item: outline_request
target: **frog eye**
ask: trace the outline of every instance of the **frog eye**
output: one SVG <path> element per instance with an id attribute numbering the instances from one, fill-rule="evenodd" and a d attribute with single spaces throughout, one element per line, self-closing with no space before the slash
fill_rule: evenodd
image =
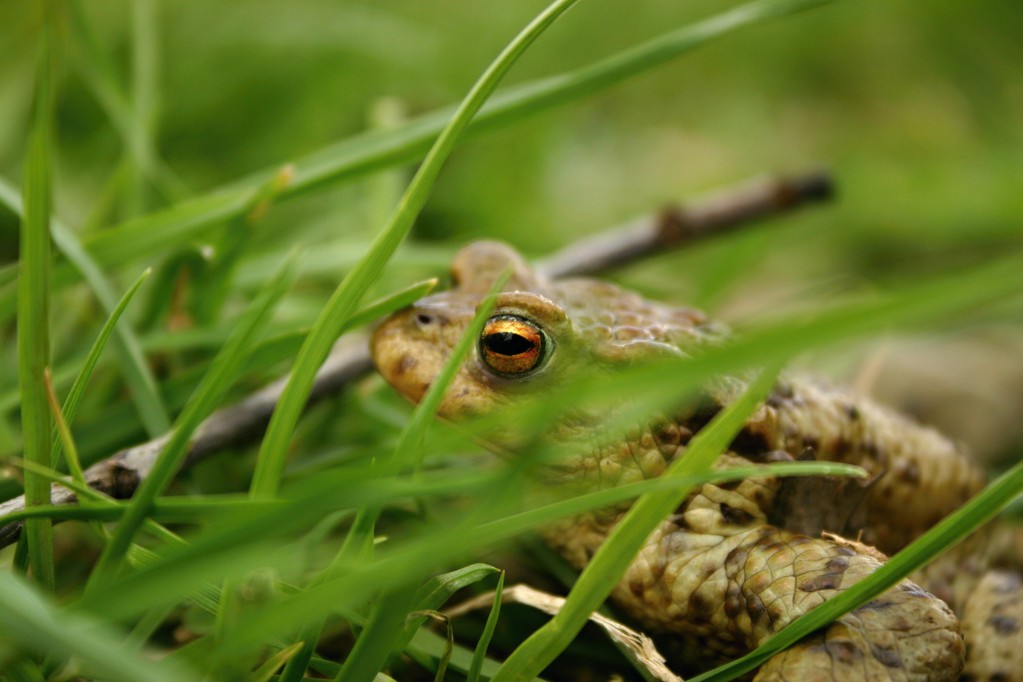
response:
<path id="1" fill-rule="evenodd" d="M 536 369 L 543 361 L 547 344 L 545 335 L 539 327 L 524 318 L 512 315 L 497 315 L 487 320 L 482 331 L 478 345 L 480 357 L 489 368 L 498 374 L 512 376 L 524 375 Z"/>

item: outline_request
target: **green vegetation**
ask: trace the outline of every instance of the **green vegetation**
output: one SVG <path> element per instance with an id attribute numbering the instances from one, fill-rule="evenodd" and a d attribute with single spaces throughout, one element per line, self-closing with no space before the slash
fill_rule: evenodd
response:
<path id="1" fill-rule="evenodd" d="M 585 669 L 643 679 L 595 633 L 576 636 L 656 519 L 699 482 L 756 472 L 707 472 L 708 464 L 765 388 L 758 385 L 700 436 L 675 477 L 533 506 L 527 497 L 529 466 L 549 454 L 540 442 L 523 461 L 499 463 L 476 443 L 497 418 L 530 439 L 572 404 L 640 394 L 626 420 L 660 409 L 715 374 L 804 362 L 851 381 L 876 357 L 879 338 L 972 339 L 1023 344 L 1023 193 L 1022 8 L 994 0 L 955 4 L 792 0 L 624 4 L 602 0 L 513 3 L 334 2 L 330 0 L 199 2 L 44 0 L 0 5 L 0 456 L 8 463 L 1 499 L 26 493 L 25 533 L 0 570 L 0 675 L 7 679 L 227 680 L 378 679 L 571 679 Z M 622 375 L 584 377 L 530 404 L 453 428 L 432 420 L 442 381 L 414 413 L 374 376 L 301 415 L 315 371 L 336 338 L 427 293 L 461 244 L 478 237 L 501 238 L 536 258 L 583 236 L 750 175 L 828 165 L 840 188 L 839 202 L 628 267 L 611 275 L 654 298 L 702 307 L 741 330 L 738 342 L 686 363 L 632 368 Z M 507 606 L 459 619 L 454 644 L 425 627 L 447 603 L 508 581 L 576 580 L 520 539 L 551 519 L 635 497 L 641 500 L 577 583 L 560 615 L 547 623 Z M 1023 488 L 1019 439 L 986 456 L 1007 474 L 864 583 L 801 620 L 745 660 L 700 679 L 728 679 L 935 556 L 1007 505 Z M 289 372 L 293 374 L 263 443 L 229 450 L 180 472 L 191 434 L 205 416 Z M 152 473 L 130 502 L 87 494 L 81 508 L 46 505 L 49 482 L 81 490 L 81 470 L 117 450 L 171 432 Z M 958 399 L 1002 400 L 1011 366 L 971 374 Z M 797 464 L 768 468 L 775 475 L 857 475 L 847 467 Z"/>

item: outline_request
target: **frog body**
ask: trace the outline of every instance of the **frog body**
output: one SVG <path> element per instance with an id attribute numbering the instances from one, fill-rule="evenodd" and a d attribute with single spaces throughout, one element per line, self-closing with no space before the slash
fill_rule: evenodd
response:
<path id="1" fill-rule="evenodd" d="M 652 534 L 615 590 L 612 598 L 650 633 L 665 633 L 678 662 L 687 673 L 702 670 L 751 650 L 800 615 L 870 574 L 885 560 L 981 489 L 985 477 L 955 445 L 939 434 L 869 400 L 804 378 L 780 379 L 715 466 L 726 467 L 809 457 L 863 466 L 871 477 L 868 487 L 810 479 L 761 478 L 701 486 Z M 465 247 L 453 261 L 453 289 L 429 297 L 391 317 L 376 330 L 372 344 L 374 360 L 383 377 L 411 401 L 420 399 L 470 322 L 480 302 L 502 272 L 511 272 L 476 349 L 461 367 L 439 410 L 445 418 L 491 412 L 549 384 L 565 372 L 668 356 L 683 357 L 727 337 L 726 331 L 699 311 L 654 303 L 609 283 L 589 279 L 551 280 L 532 270 L 512 248 L 496 242 L 478 242 Z M 762 665 L 757 680 L 956 680 L 967 661 L 963 679 L 1023 680 L 1023 641 L 1014 625 L 1023 622 L 1023 594 L 1014 573 L 989 573 L 996 541 L 980 535 L 919 577 L 941 600 L 909 579 Z M 603 487 L 658 475 L 684 453 L 691 437 L 746 387 L 741 378 L 721 378 L 699 400 L 676 413 L 655 415 L 616 443 L 584 450 L 550 477 L 555 481 Z M 561 520 L 543 531 L 546 541 L 578 569 L 583 568 L 625 510 L 620 506 Z M 590 422 L 584 419 L 553 429 L 550 438 L 572 443 Z M 833 508 L 831 515 L 807 513 L 812 502 Z M 1002 563 L 1014 563 L 1013 549 L 1007 545 L 999 556 Z M 965 617 L 962 627 L 946 601 Z M 820 535 L 823 530 L 859 540 Z M 831 494 L 846 502 L 826 505 Z M 964 645 L 962 631 L 975 640 Z"/>

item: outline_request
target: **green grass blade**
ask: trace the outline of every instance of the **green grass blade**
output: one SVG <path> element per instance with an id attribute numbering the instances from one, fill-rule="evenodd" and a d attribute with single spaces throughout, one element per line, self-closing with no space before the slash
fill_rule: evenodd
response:
<path id="1" fill-rule="evenodd" d="M 166 662 L 157 663 L 130 650 L 122 644 L 122 635 L 87 617 L 60 608 L 47 600 L 30 586 L 8 573 L 1 573 L 0 578 L 0 628 L 5 642 L 42 654 L 74 655 L 86 663 L 90 669 L 109 679 L 144 682 L 177 682 L 200 679 L 193 672 L 179 665 L 172 666 Z"/>
<path id="2" fill-rule="evenodd" d="M 472 125 L 474 131 L 507 124 L 556 106 L 580 99 L 661 65 L 706 43 L 741 28 L 817 7 L 834 0 L 760 0 L 668 33 L 579 70 L 519 85 L 497 93 L 482 109 Z M 386 166 L 413 161 L 421 156 L 435 138 L 450 115 L 450 109 L 443 109 L 420 117 L 392 131 L 365 133 L 314 153 L 298 161 L 295 182 L 289 191 L 294 194 L 303 193 L 339 180 L 350 179 Z M 265 170 L 252 179 L 239 183 L 239 187 L 258 182 L 271 171 Z"/>
<path id="3" fill-rule="evenodd" d="M 292 254 L 239 320 L 234 333 L 217 356 L 176 423 L 176 428 L 154 464 L 149 475 L 138 488 L 126 513 L 90 577 L 90 589 L 109 578 L 108 574 L 127 552 L 136 531 L 142 525 L 156 498 L 170 483 L 184 459 L 192 433 L 222 398 L 244 364 L 255 340 L 262 331 L 276 304 L 290 287 L 294 272 L 295 254 Z"/>
<path id="4" fill-rule="evenodd" d="M 533 508 L 487 523 L 482 528 L 495 538 L 508 538 L 520 533 L 522 528 L 534 528 L 556 520 L 621 503 L 647 493 L 676 490 L 712 483 L 720 483 L 762 477 L 823 476 L 843 476 L 861 478 L 866 476 L 866 471 L 858 467 L 828 462 L 782 462 L 774 464 L 735 468 L 649 479 L 585 494 Z"/>
<path id="5" fill-rule="evenodd" d="M 268 183 L 255 191 L 250 200 L 250 207 L 243 217 L 229 222 L 212 249 L 211 257 L 203 259 L 202 265 L 196 269 L 192 286 L 194 290 L 204 292 L 201 296 L 194 297 L 189 308 L 197 326 L 207 327 L 221 318 L 221 311 L 235 283 L 237 266 L 251 243 L 255 225 L 267 214 L 277 194 L 290 183 L 293 172 L 293 166 L 284 165 Z"/>
<path id="6" fill-rule="evenodd" d="M 257 502 L 247 499 L 197 500 L 195 504 L 187 504 L 175 498 L 161 498 L 154 502 L 149 519 L 163 523 L 204 523 L 213 515 L 243 510 L 257 509 L 270 503 Z M 3 517 L 5 523 L 32 518 L 48 518 L 56 520 L 101 521 L 117 521 L 125 515 L 128 504 L 108 499 L 90 502 L 88 506 L 56 506 L 42 505 L 9 513 Z M 78 490 L 67 479 L 57 478 L 57 482 L 66 487 Z"/>
<path id="7" fill-rule="evenodd" d="M 382 468 L 381 475 L 388 470 L 396 471 L 401 463 L 413 460 L 417 471 L 420 461 L 420 443 L 462 361 L 480 332 L 493 307 L 493 295 L 503 287 L 511 273 L 509 272 L 496 279 L 487 300 L 477 312 L 473 320 L 423 398 L 416 407 L 413 414 L 400 434 L 398 443 L 390 459 Z M 355 557 L 368 557 L 372 549 L 375 526 L 381 510 L 379 504 L 359 509 L 354 523 L 330 567 L 319 578 L 328 579 L 337 566 L 344 565 Z M 306 647 L 300 655 L 296 656 L 294 665 L 289 665 L 282 677 L 289 682 L 304 670 L 312 647 Z M 391 619 L 392 631 L 382 632 L 383 623 L 379 624 L 373 638 L 379 641 L 388 641 L 400 637 L 398 624 Z M 315 627 L 311 625 L 302 632 L 308 637 Z M 397 650 L 401 650 L 407 642 L 407 636 L 404 642 L 394 645 Z M 420 606 L 419 610 L 433 607 Z M 320 631 L 318 623 L 314 630 Z"/>
<path id="8" fill-rule="evenodd" d="M 471 665 L 467 675 L 467 682 L 478 682 L 486 656 L 486 652 L 495 630 L 499 618 L 504 586 L 505 572 L 501 571 L 499 576 L 492 607 L 473 655 Z"/>
<path id="9" fill-rule="evenodd" d="M 186 330 L 172 333 L 155 332 L 140 339 L 143 350 L 149 352 L 185 351 L 200 349 L 216 349 L 222 346 L 229 337 L 235 325 L 224 323 L 210 328 Z M 272 336 L 260 342 L 246 368 L 246 373 L 262 371 L 280 361 L 295 356 L 308 332 L 308 328 L 283 328 L 272 330 Z M 414 284 L 371 302 L 354 314 L 345 327 L 345 331 L 367 324 L 408 305 L 430 293 L 438 281 L 432 278 Z M 100 338 L 97 338 L 96 344 L 84 360 L 80 358 L 63 363 L 53 372 L 58 384 L 70 380 L 74 374 L 76 387 L 82 381 L 75 373 L 75 366 L 85 367 L 91 360 L 93 352 L 99 350 Z M 0 412 L 15 409 L 20 397 L 17 385 L 10 389 L 0 393 Z M 76 409 L 69 409 L 70 396 L 76 392 L 73 387 L 63 409 L 68 419 L 73 422 Z M 188 371 L 198 375 L 209 363 L 200 363 Z M 138 280 L 125 296 L 133 296 Z M 123 297 L 117 308 L 127 305 L 128 300 Z M 176 404 L 168 398 L 168 406 L 172 408 Z M 100 336 L 108 332 L 105 326 Z M 146 270 L 142 277 L 146 277 L 150 271 Z M 109 317 L 106 325 L 112 324 Z"/>
<path id="10" fill-rule="evenodd" d="M 433 669 L 433 665 L 445 654 L 446 641 L 434 632 L 421 628 L 415 635 L 409 647 L 409 655 L 428 669 Z M 467 674 L 472 664 L 473 652 L 457 644 L 451 654 L 449 664 L 450 668 Z M 499 666 L 497 661 L 490 659 L 484 659 L 481 673 L 489 678 L 495 674 Z M 543 678 L 537 677 L 537 682 L 544 682 Z"/>
<path id="11" fill-rule="evenodd" d="M 867 578 L 797 619 L 758 648 L 745 656 L 694 678 L 689 682 L 726 682 L 754 669 L 782 650 L 855 608 L 868 602 L 941 554 L 989 521 L 1023 492 L 1023 463 L 1019 463 L 992 483 L 965 505 L 933 527 L 893 557 Z"/>
<path id="12" fill-rule="evenodd" d="M 159 394 L 156 381 L 144 357 L 139 340 L 126 322 L 115 325 L 115 335 L 112 339 L 117 359 L 141 420 L 149 436 L 155 437 L 167 432 L 171 424 L 168 412 Z M 83 247 L 72 231 L 62 224 L 55 223 L 52 230 L 54 243 L 82 275 L 109 316 L 117 308 L 118 300 L 115 290 L 98 265 Z"/>
<path id="13" fill-rule="evenodd" d="M 164 200 L 177 200 L 187 195 L 188 191 L 183 182 L 166 165 L 155 150 L 151 136 L 137 136 L 133 129 L 135 113 L 123 90 L 117 74 L 117 69 L 109 53 L 100 42 L 92 28 L 82 7 L 82 2 L 77 0 L 70 3 L 70 26 L 83 53 L 72 64 L 79 72 L 106 115 L 112 127 L 121 138 L 136 167 L 144 173 L 148 182 L 159 191 Z"/>
<path id="14" fill-rule="evenodd" d="M 615 527 L 583 571 L 558 614 L 533 634 L 509 656 L 493 680 L 497 682 L 531 679 L 541 672 L 571 641 L 605 600 L 633 560 L 654 528 L 675 509 L 688 493 L 690 487 L 677 490 L 649 493 L 640 498 Z M 739 430 L 749 415 L 774 384 L 777 374 L 776 370 L 763 371 L 740 398 L 714 418 L 693 440 L 687 449 L 686 456 L 673 463 L 662 476 L 667 477 L 706 472 Z"/>
<path id="15" fill-rule="evenodd" d="M 414 602 L 416 611 L 438 610 L 455 592 L 502 571 L 490 565 L 481 563 L 475 563 L 432 578 L 417 591 Z M 418 623 L 425 622 L 425 618 L 421 618 Z"/>
<path id="16" fill-rule="evenodd" d="M 417 472 L 422 464 L 421 445 L 428 427 L 434 420 L 449 386 L 462 366 L 463 362 L 479 338 L 483 328 L 496 303 L 496 294 L 501 291 L 512 274 L 511 270 L 507 270 L 496 278 L 490 290 L 477 309 L 470 323 L 426 392 L 414 409 L 410 418 L 399 437 L 392 460 L 396 466 L 403 462 L 412 461 Z"/>
<path id="17" fill-rule="evenodd" d="M 273 496 L 277 490 L 291 436 L 310 391 L 317 370 L 366 291 L 405 237 L 423 207 L 443 164 L 473 117 L 517 59 L 536 38 L 578 0 L 557 0 L 516 36 L 475 83 L 439 136 L 416 173 L 384 228 L 374 241 L 368 252 L 345 278 L 328 301 L 297 357 L 291 376 L 272 417 L 258 457 L 250 492 L 255 496 Z"/>
<path id="18" fill-rule="evenodd" d="M 272 656 L 267 659 L 268 660 L 249 676 L 248 682 L 271 682 L 277 669 L 289 662 L 292 658 L 301 648 L 301 643 L 297 643 L 289 647 L 282 649 Z"/>
<path id="19" fill-rule="evenodd" d="M 54 114 L 53 71 L 55 52 L 53 44 L 53 7 L 47 2 L 41 11 L 44 24 L 40 49 L 32 121 L 28 139 L 23 192 L 24 213 L 21 223 L 19 266 L 22 272 L 18 283 L 17 300 L 18 304 L 17 349 L 25 458 L 45 466 L 51 462 L 52 425 L 45 388 L 45 371 L 49 364 L 50 347 L 49 332 L 49 281 L 51 261 L 50 230 Z M 46 519 L 31 519 L 24 524 L 28 557 L 36 579 L 51 592 L 55 586 L 51 522 Z M 49 503 L 50 485 L 44 478 L 25 472 L 26 507 Z"/>
<path id="20" fill-rule="evenodd" d="M 633 499 L 645 493 L 767 476 L 781 477 L 798 476 L 845 476 L 862 478 L 865 472 L 858 467 L 824 462 L 785 462 L 773 464 L 743 467 L 664 479 L 649 479 L 548 504 L 485 523 L 481 528 L 484 534 L 494 539 L 510 538 L 526 530 L 562 518 Z M 0 518 L 0 525 L 29 518 L 49 518 L 65 520 L 119 520 L 124 514 L 128 503 L 114 500 L 51 469 L 25 461 L 13 461 L 14 465 L 21 465 L 93 502 L 89 507 L 43 505 L 9 513 Z M 218 514 L 249 510 L 282 508 L 283 503 L 276 501 L 256 501 L 246 496 L 224 494 L 185 498 L 181 497 L 158 498 L 153 505 L 151 517 L 166 523 L 201 523 L 210 521 Z M 365 488 L 360 492 L 356 491 L 357 481 L 349 488 L 343 487 L 344 478 L 331 479 L 331 486 L 338 485 L 338 496 L 349 495 L 354 504 L 380 504 L 417 496 L 446 495 L 456 492 L 483 495 L 498 482 L 490 476 L 472 478 L 469 484 L 432 485 L 429 481 L 404 487 Z"/>
<path id="21" fill-rule="evenodd" d="M 113 341 L 119 363 L 140 417 L 150 437 L 158 436 L 170 429 L 170 419 L 159 395 L 155 380 L 141 350 L 141 344 L 128 324 L 120 324 L 115 327 L 116 334 Z M 96 262 L 82 246 L 74 232 L 58 220 L 54 219 L 50 228 L 53 243 L 83 277 L 109 315 L 113 314 L 120 304 L 114 289 Z M 22 215 L 23 207 L 10 184 L 0 177 L 0 201 L 16 214 Z"/>
<path id="22" fill-rule="evenodd" d="M 89 352 L 67 395 L 62 408 L 64 418 L 69 425 L 75 417 L 86 387 L 112 333 L 125 310 L 152 270 L 146 269 L 125 293 L 108 316 Z M 59 434 L 55 434 L 51 465 L 55 467 L 60 455 L 60 442 Z"/>
<path id="23" fill-rule="evenodd" d="M 425 612 L 438 610 L 454 593 L 495 573 L 501 573 L 496 567 L 481 563 L 475 563 L 432 578 L 417 590 L 413 603 L 415 612 Z M 415 618 L 409 618 L 404 625 L 403 630 L 393 646 L 394 651 L 405 650 L 426 619 L 426 615 Z"/>
<path id="24" fill-rule="evenodd" d="M 77 485 L 82 488 L 88 488 L 78 455 L 78 451 L 66 420 L 63 414 L 53 387 L 51 375 L 48 370 L 45 375 L 47 395 L 53 419 L 55 423 L 57 434 L 57 442 L 62 444 L 66 462 L 72 478 Z M 93 522 L 92 526 L 97 536 L 105 540 L 109 540 L 109 532 L 100 522 Z M 80 504 L 88 507 L 90 498 L 86 497 L 80 499 Z M 33 462 L 27 462 L 30 466 Z"/>
<path id="25" fill-rule="evenodd" d="M 345 329 L 354 328 L 371 322 L 407 306 L 427 295 L 437 286 L 439 279 L 431 278 L 420 282 L 416 283 L 370 303 L 353 315 L 348 322 Z"/>
<path id="26" fill-rule="evenodd" d="M 159 45 L 157 7 L 155 0 L 132 0 L 132 43 L 131 47 L 132 109 L 130 132 L 130 149 L 142 151 L 142 159 L 134 164 L 132 183 L 133 196 L 129 197 L 129 202 L 139 209 L 144 209 L 146 205 L 146 174 L 152 167 L 152 160 L 144 156 L 156 148 L 154 141 L 158 108 L 158 68 Z"/>
<path id="27" fill-rule="evenodd" d="M 84 474 L 72 436 L 53 387 L 52 378 L 48 369 L 44 373 L 44 383 L 49 405 L 57 434 L 58 441 L 63 445 L 67 466 L 73 480 L 81 486 L 88 486 Z M 35 463 L 29 461 L 30 465 Z"/>

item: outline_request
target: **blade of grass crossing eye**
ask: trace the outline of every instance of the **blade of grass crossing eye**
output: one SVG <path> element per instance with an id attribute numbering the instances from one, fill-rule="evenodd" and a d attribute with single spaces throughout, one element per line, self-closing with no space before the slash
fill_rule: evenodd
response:
<path id="1" fill-rule="evenodd" d="M 128 549 L 136 531 L 142 525 L 156 498 L 166 488 L 184 460 L 192 433 L 222 398 L 244 364 L 255 342 L 264 329 L 276 304 L 290 287 L 294 274 L 297 254 L 293 252 L 280 269 L 240 318 L 234 332 L 216 357 L 178 419 L 173 432 L 154 464 L 149 475 L 138 488 L 124 516 L 90 576 L 87 591 L 107 580 Z"/>
<path id="2" fill-rule="evenodd" d="M 477 112 L 515 61 L 541 33 L 579 0 L 556 0 L 514 38 L 475 83 L 439 136 L 416 173 L 384 228 L 375 239 L 369 250 L 341 282 L 319 316 L 297 357 L 291 375 L 273 414 L 260 450 L 250 491 L 255 496 L 273 496 L 277 491 L 289 442 L 312 386 L 316 372 L 364 294 L 407 234 L 426 201 L 443 164 Z"/>
<path id="3" fill-rule="evenodd" d="M 488 296 L 423 398 L 415 408 L 412 416 L 400 435 L 398 444 L 390 460 L 382 469 L 381 475 L 390 470 L 397 470 L 401 463 L 412 459 L 417 470 L 421 460 L 419 446 L 427 428 L 436 414 L 441 401 L 462 362 L 481 330 L 494 305 L 494 294 L 502 289 L 511 274 L 510 270 L 497 278 Z M 371 550 L 377 520 L 382 509 L 377 504 L 361 508 L 341 548 L 330 565 L 315 583 L 328 579 L 341 566 L 360 556 L 366 558 Z M 312 653 L 312 647 L 308 645 L 290 662 L 282 678 L 282 682 L 292 682 L 305 668 Z M 305 640 L 317 635 L 322 627 L 317 622 L 305 628 L 302 633 Z M 400 634 L 395 630 L 385 634 L 378 632 L 374 636 L 379 640 L 396 638 Z M 419 610 L 436 607 L 419 606 Z"/>
<path id="4" fill-rule="evenodd" d="M 926 564 L 988 522 L 1023 491 L 1023 461 L 997 479 L 965 505 L 944 519 L 890 559 L 870 576 L 797 619 L 758 648 L 745 656 L 694 678 L 689 682 L 726 682 L 754 669 L 782 650 L 855 608 L 866 603 Z"/>
<path id="5" fill-rule="evenodd" d="M 70 389 L 64 402 L 62 409 L 65 421 L 69 424 L 73 421 L 82 397 L 94 370 L 119 319 L 151 271 L 147 268 L 125 293 L 111 312 L 100 331 Z M 59 432 L 54 435 L 54 442 L 51 466 L 56 467 L 61 453 L 60 445 L 61 441 Z"/>
<path id="6" fill-rule="evenodd" d="M 558 614 L 533 634 L 509 656 L 493 680 L 497 682 L 533 679 L 562 652 L 605 600 L 640 550 L 650 533 L 686 496 L 691 488 L 684 487 L 676 490 L 647 493 L 641 497 L 623 517 L 583 571 Z M 778 369 L 773 368 L 762 372 L 741 397 L 716 416 L 691 442 L 684 457 L 675 461 L 662 476 L 667 477 L 704 473 L 708 471 L 718 456 L 739 431 L 748 417 L 774 384 Z"/>
<path id="7" fill-rule="evenodd" d="M 396 467 L 404 462 L 411 461 L 418 473 L 422 463 L 421 444 L 429 425 L 435 418 L 445 394 L 472 348 L 479 338 L 483 328 L 496 303 L 495 295 L 502 290 L 513 272 L 509 269 L 497 276 L 488 294 L 478 308 L 470 324 L 446 360 L 441 370 L 415 408 L 407 424 L 400 435 L 392 461 Z"/>
<path id="8" fill-rule="evenodd" d="M 504 585 L 505 573 L 503 570 L 499 575 L 493 603 L 482 633 L 476 647 L 467 677 L 467 682 L 478 682 L 483 665 L 486 658 L 486 652 L 495 631 L 500 612 Z"/>
<path id="9" fill-rule="evenodd" d="M 49 364 L 49 279 L 51 252 L 49 231 L 52 187 L 53 73 L 55 54 L 53 30 L 54 9 L 48 1 L 41 4 L 43 24 L 31 125 L 28 138 L 23 191 L 24 212 L 21 223 L 19 264 L 21 271 L 17 293 L 18 310 L 17 351 L 25 458 L 46 466 L 51 460 L 52 426 L 44 382 L 44 373 Z M 55 586 L 51 522 L 46 519 L 29 519 L 25 524 L 27 555 L 36 580 L 51 592 Z M 31 506 L 49 503 L 50 485 L 44 478 L 25 472 L 25 506 Z"/>

